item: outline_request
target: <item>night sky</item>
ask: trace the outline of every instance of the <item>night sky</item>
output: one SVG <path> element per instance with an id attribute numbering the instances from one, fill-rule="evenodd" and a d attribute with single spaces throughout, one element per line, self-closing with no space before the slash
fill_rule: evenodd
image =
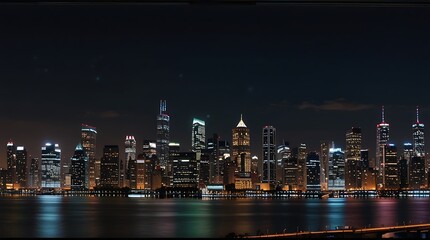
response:
<path id="1" fill-rule="evenodd" d="M 430 6 L 305 4 L 301 5 L 161 5 L 139 4 L 0 4 L 0 97 L 2 104 L 0 119 L 0 165 L 6 167 L 6 143 L 11 138 L 16 145 L 25 145 L 32 157 L 40 157 L 41 147 L 46 142 L 59 143 L 63 151 L 63 158 L 70 158 L 80 138 L 80 125 L 84 123 L 98 127 L 97 158 L 101 157 L 103 144 L 118 144 L 123 152 L 125 135 L 135 135 L 140 153 L 143 139 L 156 139 L 156 121 L 160 99 L 167 99 L 167 110 L 171 117 L 171 141 L 180 142 L 182 151 L 190 149 L 192 117 L 196 117 L 206 121 L 206 137 L 216 133 L 231 143 L 231 131 L 238 123 L 242 113 L 244 121 L 250 129 L 252 154 L 261 158 L 261 134 L 263 125 L 273 125 L 277 130 L 278 144 L 284 139 L 293 147 L 305 142 L 310 150 L 318 150 L 320 139 L 334 140 L 336 146 L 345 148 L 345 132 L 352 127 L 362 127 L 363 148 L 369 148 L 371 157 L 375 155 L 376 125 L 381 122 L 381 105 L 385 106 L 386 122 L 390 123 L 391 141 L 402 149 L 403 142 L 412 140 L 411 126 L 416 120 L 416 105 L 420 107 L 420 122 L 430 126 Z"/>

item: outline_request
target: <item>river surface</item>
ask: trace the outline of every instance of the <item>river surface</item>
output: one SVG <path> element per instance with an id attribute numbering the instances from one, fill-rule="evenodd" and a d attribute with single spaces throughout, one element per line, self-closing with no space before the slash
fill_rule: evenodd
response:
<path id="1" fill-rule="evenodd" d="M 40 195 L 42 196 L 0 196 L 0 237 L 28 237 L 39 238 L 62 237 L 108 237 L 199 238 L 221 238 L 232 232 L 239 234 L 274 233 L 329 229 L 333 229 L 337 226 L 372 227 L 414 223 L 430 223 L 430 198 L 340 198 L 318 199 L 295 198 L 281 199 L 199 199 L 171 198 L 167 199 L 149 198 L 58 196 Z"/>

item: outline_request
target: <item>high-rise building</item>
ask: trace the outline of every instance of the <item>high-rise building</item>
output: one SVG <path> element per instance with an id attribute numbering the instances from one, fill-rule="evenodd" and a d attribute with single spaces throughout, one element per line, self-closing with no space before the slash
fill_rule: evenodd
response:
<path id="1" fill-rule="evenodd" d="M 156 148 L 156 141 L 152 140 L 143 140 L 143 153 L 145 157 L 146 158 L 150 158 L 154 155 L 157 155 Z"/>
<path id="2" fill-rule="evenodd" d="M 298 155 L 297 153 L 298 159 L 298 173 L 297 177 L 298 185 L 298 190 L 305 191 L 306 191 L 307 179 L 307 170 L 306 165 L 307 151 L 307 147 L 305 143 L 301 143 L 299 147 L 298 148 Z"/>
<path id="3" fill-rule="evenodd" d="M 298 178 L 299 171 L 298 168 L 298 149 L 296 146 L 295 148 L 291 148 L 290 151 L 285 151 L 285 153 L 283 156 L 283 168 L 284 166 L 283 180 L 284 186 L 288 188 L 288 190 L 298 190 Z"/>
<path id="4" fill-rule="evenodd" d="M 250 141 L 250 130 L 245 124 L 243 120 L 241 114 L 241 118 L 239 122 L 236 127 L 232 129 L 232 149 L 231 147 L 232 155 L 232 159 L 236 166 L 236 175 L 243 177 L 250 177 L 251 169 L 251 164 Z"/>
<path id="5" fill-rule="evenodd" d="M 306 169 L 307 173 L 306 188 L 307 191 L 319 191 L 321 190 L 320 181 L 320 163 L 319 156 L 317 152 L 312 151 L 307 154 L 306 161 Z"/>
<path id="6" fill-rule="evenodd" d="M 41 184 L 40 165 L 40 163 L 39 158 L 32 158 L 30 164 L 29 176 L 28 181 L 28 187 L 31 188 L 40 188 Z"/>
<path id="7" fill-rule="evenodd" d="M 417 106 L 416 113 L 416 124 L 415 122 L 412 126 L 413 132 L 413 142 L 414 156 L 421 157 L 425 157 L 424 140 L 424 124 L 419 122 L 419 111 Z"/>
<path id="8" fill-rule="evenodd" d="M 198 180 L 199 174 L 197 168 L 197 163 L 196 152 L 175 152 L 170 155 L 173 162 L 173 187 L 192 188 L 198 188 L 199 178 Z"/>
<path id="9" fill-rule="evenodd" d="M 170 126 L 170 117 L 167 113 L 167 105 L 166 100 L 160 100 L 160 106 L 159 113 L 157 116 L 157 123 L 156 142 L 156 146 L 157 150 L 156 150 L 160 166 L 163 172 L 163 185 L 167 186 L 170 185 L 169 181 L 172 174 L 171 163 L 169 160 L 169 156 Z"/>
<path id="10" fill-rule="evenodd" d="M 383 189 L 390 190 L 395 190 L 399 189 L 399 183 L 398 170 L 399 172 L 398 164 L 397 149 L 395 145 L 393 144 L 386 144 L 383 149 L 384 149 L 384 153 L 382 165 L 383 167 L 383 176 L 382 183 Z"/>
<path id="11" fill-rule="evenodd" d="M 6 188 L 11 189 L 13 188 L 16 183 L 16 147 L 12 141 L 9 141 L 7 144 L 7 164 L 6 183 Z"/>
<path id="12" fill-rule="evenodd" d="M 100 179 L 100 187 L 105 188 L 119 188 L 120 184 L 120 168 L 119 149 L 119 145 L 105 145 L 103 149 L 103 156 L 101 160 Z"/>
<path id="13" fill-rule="evenodd" d="M 332 143 L 332 145 L 330 149 L 329 150 L 329 167 L 328 186 L 328 190 L 345 190 L 345 155 L 341 148 L 336 148 L 334 147 L 334 143 Z"/>
<path id="14" fill-rule="evenodd" d="M 205 130 L 205 121 L 195 118 L 193 119 L 192 130 L 192 138 L 191 136 L 192 141 L 191 143 L 192 151 L 198 151 L 204 149 L 205 149 L 206 145 Z"/>
<path id="15" fill-rule="evenodd" d="M 369 150 L 367 149 L 361 149 L 360 152 L 361 157 L 361 161 L 363 168 L 364 169 L 368 169 L 370 168 L 369 159 Z"/>
<path id="16" fill-rule="evenodd" d="M 272 126 L 264 126 L 262 130 L 262 183 L 268 183 L 273 186 L 277 185 L 276 184 L 276 146 L 276 129 Z"/>
<path id="17" fill-rule="evenodd" d="M 88 173 L 89 169 L 88 164 L 89 166 L 89 158 L 87 154 L 85 152 L 83 148 L 81 143 L 79 143 L 76 147 L 74 153 L 75 154 L 71 157 L 70 176 L 71 180 L 70 187 L 73 190 L 84 190 L 89 188 L 89 175 Z"/>
<path id="18" fill-rule="evenodd" d="M 346 138 L 345 161 L 345 188 L 348 190 L 352 190 L 361 189 L 361 185 L 362 181 L 361 177 L 362 175 L 361 149 L 362 136 L 361 135 L 361 128 L 356 127 L 352 127 L 346 134 Z"/>
<path id="19" fill-rule="evenodd" d="M 81 143 L 84 151 L 88 156 L 88 162 L 89 160 L 88 168 L 89 182 L 88 182 L 90 190 L 96 187 L 96 183 L 99 181 L 100 175 L 100 160 L 96 158 L 96 143 L 97 131 L 96 127 L 91 126 L 86 124 L 82 124 L 81 127 Z"/>
<path id="20" fill-rule="evenodd" d="M 276 174 L 275 172 L 276 178 L 276 182 L 283 184 L 285 183 L 285 164 L 288 159 L 291 158 L 291 150 L 287 141 L 282 141 L 284 142 L 277 147 L 276 160 Z"/>
<path id="21" fill-rule="evenodd" d="M 412 156 L 409 161 L 408 167 L 409 167 L 408 171 L 409 169 L 408 187 L 411 189 L 420 189 L 425 188 L 426 184 L 425 177 L 425 161 L 424 157 Z"/>
<path id="22" fill-rule="evenodd" d="M 27 186 L 27 151 L 24 146 L 17 146 L 16 149 L 16 184 L 17 182 L 18 186 L 14 188 L 26 188 Z"/>
<path id="23" fill-rule="evenodd" d="M 376 156 L 375 160 L 376 162 L 374 165 L 375 168 L 380 170 L 380 175 L 382 175 L 382 171 L 381 170 L 382 168 L 381 163 L 382 165 L 383 150 L 386 144 L 388 143 L 389 139 L 389 124 L 385 122 L 385 117 L 384 106 L 382 106 L 382 119 L 381 123 L 377 124 L 376 129 L 377 130 L 376 137 Z"/>
<path id="24" fill-rule="evenodd" d="M 324 191 L 328 189 L 328 172 L 329 156 L 330 142 L 325 140 L 324 140 L 320 142 L 320 152 L 319 156 L 320 160 L 320 166 L 321 168 L 320 173 L 320 177 L 321 189 Z"/>
<path id="25" fill-rule="evenodd" d="M 126 187 L 130 187 L 130 169 L 131 165 L 130 163 L 135 161 L 136 159 L 136 141 L 134 137 L 135 136 L 126 136 L 125 145 L 125 156 L 123 168 L 124 169 L 121 174 L 121 175 L 125 176 L 122 178 L 124 179 L 123 186 Z"/>
<path id="26" fill-rule="evenodd" d="M 41 157 L 41 187 L 44 188 L 57 189 L 61 188 L 61 150 L 58 144 L 47 143 L 40 149 L 42 150 Z"/>

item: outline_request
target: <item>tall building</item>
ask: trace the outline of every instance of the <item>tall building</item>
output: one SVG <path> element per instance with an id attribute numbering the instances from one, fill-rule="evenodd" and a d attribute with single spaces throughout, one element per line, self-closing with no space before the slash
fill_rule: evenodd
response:
<path id="1" fill-rule="evenodd" d="M 175 152 L 170 155 L 173 162 L 173 187 L 192 188 L 197 188 L 199 181 L 199 173 L 197 169 L 197 163 L 196 152 Z"/>
<path id="2" fill-rule="evenodd" d="M 272 126 L 264 126 L 262 130 L 262 183 L 268 183 L 275 187 L 276 184 L 276 149 L 276 129 Z"/>
<path id="3" fill-rule="evenodd" d="M 52 189 L 57 188 L 61 188 L 61 150 L 58 144 L 47 143 L 40 149 L 42 150 L 41 157 L 41 188 L 50 188 Z"/>
<path id="4" fill-rule="evenodd" d="M 361 128 L 356 127 L 352 127 L 346 134 L 346 138 L 345 161 L 345 188 L 348 190 L 354 190 L 361 189 L 361 185 L 362 181 L 361 177 L 362 175 L 361 149 L 362 136 L 361 135 Z"/>
<path id="5" fill-rule="evenodd" d="M 105 188 L 119 188 L 120 180 L 120 168 L 119 149 L 119 145 L 105 145 L 103 149 L 103 156 L 101 160 L 100 177 L 100 187 Z"/>
<path id="6" fill-rule="evenodd" d="M 191 136 L 192 141 L 191 143 L 192 151 L 198 151 L 204 149 L 205 149 L 206 145 L 205 130 L 205 121 L 195 118 L 193 119 L 192 130 L 192 138 Z"/>
<path id="7" fill-rule="evenodd" d="M 367 149 L 361 149 L 360 152 L 362 165 L 363 167 L 363 169 L 368 169 L 370 168 L 369 157 L 369 150 Z"/>
<path id="8" fill-rule="evenodd" d="M 291 156 L 291 150 L 287 141 L 283 141 L 283 143 L 277 147 L 276 160 L 276 174 L 275 172 L 276 178 L 276 182 L 283 184 L 285 183 L 285 164 Z"/>
<path id="9" fill-rule="evenodd" d="M 16 149 L 16 183 L 18 184 L 17 188 L 26 188 L 27 186 L 27 151 L 24 146 L 17 146 Z"/>
<path id="10" fill-rule="evenodd" d="M 250 131 L 245 124 L 243 120 L 241 114 L 241 118 L 239 122 L 236 127 L 232 129 L 232 146 L 231 150 L 232 156 L 231 154 L 232 160 L 236 165 L 236 175 L 243 177 L 250 177 L 251 169 L 251 164 L 250 141 Z"/>
<path id="11" fill-rule="evenodd" d="M 28 183 L 28 187 L 31 188 L 40 188 L 41 185 L 40 164 L 39 158 L 32 158 L 30 164 L 29 174 Z"/>
<path id="12" fill-rule="evenodd" d="M 88 173 L 89 169 L 88 164 L 89 166 L 89 158 L 87 154 L 85 152 L 83 148 L 81 143 L 79 143 L 76 147 L 74 153 L 75 154 L 71 157 L 70 176 L 71 180 L 70 187 L 73 190 L 84 190 L 89 188 L 89 177 Z"/>
<path id="13" fill-rule="evenodd" d="M 319 156 L 317 152 L 312 151 L 307 154 L 306 161 L 306 169 L 307 173 L 306 188 L 307 191 L 319 191 L 321 190 L 320 181 L 320 163 Z"/>
<path id="14" fill-rule="evenodd" d="M 6 186 L 8 189 L 12 189 L 14 185 L 15 183 L 16 185 L 16 147 L 12 141 L 9 141 L 7 144 L 7 163 L 6 182 Z"/>
<path id="15" fill-rule="evenodd" d="M 100 175 L 100 160 L 96 158 L 96 143 L 97 131 L 96 127 L 91 126 L 86 124 L 82 124 L 81 127 L 81 144 L 85 153 L 88 155 L 89 164 L 88 165 L 89 184 L 89 188 L 92 189 L 96 187 L 96 183 L 99 181 Z"/>
<path id="16" fill-rule="evenodd" d="M 389 139 L 389 124 L 385 122 L 385 117 L 384 106 L 382 106 L 382 119 L 381 123 L 377 124 L 376 129 L 377 130 L 376 137 L 376 156 L 375 160 L 376 162 L 374 165 L 375 168 L 380 170 L 380 175 L 382 175 L 382 170 L 381 172 L 382 166 L 381 166 L 383 154 L 383 150 L 386 144 L 388 143 Z"/>
<path id="17" fill-rule="evenodd" d="M 156 141 L 152 140 L 143 140 L 143 153 L 145 157 L 146 158 L 150 158 L 154 155 L 157 155 L 156 148 Z"/>
<path id="18" fill-rule="evenodd" d="M 413 132 L 413 142 L 414 156 L 421 157 L 425 157 L 424 140 L 424 124 L 419 122 L 419 111 L 417 106 L 416 113 L 416 124 L 415 122 L 412 126 Z"/>
<path id="19" fill-rule="evenodd" d="M 124 170 L 122 171 L 125 176 L 124 179 L 124 187 L 130 187 L 130 176 L 131 172 L 130 171 L 131 165 L 130 163 L 135 161 L 136 159 L 136 141 L 134 137 L 135 136 L 126 136 L 125 145 L 125 153 L 124 166 L 122 166 Z"/>
<path id="20" fill-rule="evenodd" d="M 329 167 L 328 186 L 328 190 L 345 190 L 345 155 L 341 148 L 336 148 L 334 147 L 334 143 L 332 143 L 332 147 L 329 150 Z"/>
<path id="21" fill-rule="evenodd" d="M 170 185 L 169 180 L 171 179 L 168 177 L 172 175 L 171 163 L 169 161 L 169 152 L 170 130 L 170 117 L 167 113 L 167 105 L 166 100 L 160 100 L 160 106 L 159 113 L 157 116 L 157 121 L 156 142 L 156 146 L 157 150 L 156 150 L 161 169 L 163 170 L 163 185 Z"/>
<path id="22" fill-rule="evenodd" d="M 330 142 L 325 140 L 320 142 L 320 152 L 319 156 L 320 160 L 320 177 L 321 189 L 325 191 L 326 190 L 328 189 L 328 172 L 329 156 Z"/>
<path id="23" fill-rule="evenodd" d="M 399 169 L 398 166 L 397 149 L 395 145 L 393 144 L 386 144 L 386 146 L 382 149 L 384 149 L 384 153 L 382 165 L 383 167 L 383 174 L 382 185 L 384 189 L 391 190 L 395 190 L 399 189 L 399 178 L 398 173 Z"/>
<path id="24" fill-rule="evenodd" d="M 283 180 L 284 186 L 290 190 L 298 190 L 298 178 L 299 171 L 298 168 L 298 148 L 296 147 L 290 149 L 289 154 L 287 150 L 286 152 L 287 153 L 283 155 L 283 168 L 284 166 Z"/>
<path id="25" fill-rule="evenodd" d="M 306 191 L 307 179 L 307 168 L 306 164 L 307 152 L 307 147 L 305 143 L 301 143 L 298 149 L 298 173 L 297 177 L 298 185 L 298 190 Z"/>

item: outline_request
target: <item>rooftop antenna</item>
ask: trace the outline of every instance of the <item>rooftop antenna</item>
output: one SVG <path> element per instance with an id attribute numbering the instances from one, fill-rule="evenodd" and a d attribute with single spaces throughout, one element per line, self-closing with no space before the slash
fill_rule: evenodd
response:
<path id="1" fill-rule="evenodd" d="M 416 109 L 417 121 L 417 123 L 419 123 L 419 110 L 417 105 Z"/>
<path id="2" fill-rule="evenodd" d="M 385 115 L 384 112 L 384 106 L 382 106 L 382 123 L 385 123 L 384 116 Z"/>

